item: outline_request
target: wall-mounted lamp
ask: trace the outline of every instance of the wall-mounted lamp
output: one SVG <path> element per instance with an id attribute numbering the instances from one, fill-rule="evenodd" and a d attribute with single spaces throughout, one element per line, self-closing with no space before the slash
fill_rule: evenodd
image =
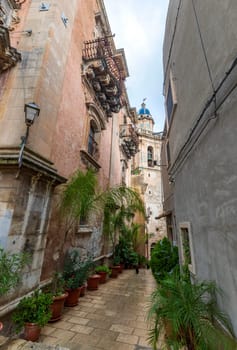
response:
<path id="1" fill-rule="evenodd" d="M 27 133 L 23 136 L 21 136 L 21 146 L 18 162 L 20 168 L 22 164 L 23 153 L 25 146 L 26 145 L 29 133 L 29 129 L 31 125 L 33 125 L 34 122 L 36 117 L 38 117 L 40 113 L 40 107 L 36 104 L 33 102 L 31 103 L 25 104 L 24 108 L 25 116 L 25 123 L 27 127 L 26 132 Z"/>

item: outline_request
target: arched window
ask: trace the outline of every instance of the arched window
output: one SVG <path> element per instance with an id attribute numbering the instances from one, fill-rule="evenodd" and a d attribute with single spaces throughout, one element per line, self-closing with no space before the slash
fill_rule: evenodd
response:
<path id="1" fill-rule="evenodd" d="M 148 167 L 152 167 L 153 165 L 153 147 L 149 146 L 148 145 L 147 151 L 147 155 Z"/>

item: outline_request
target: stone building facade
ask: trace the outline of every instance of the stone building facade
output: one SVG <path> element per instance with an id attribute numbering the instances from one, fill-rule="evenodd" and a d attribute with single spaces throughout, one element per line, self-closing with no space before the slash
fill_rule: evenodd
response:
<path id="1" fill-rule="evenodd" d="M 146 211 L 145 236 L 146 234 L 146 255 L 149 259 L 151 250 L 155 243 L 166 235 L 166 227 L 165 220 L 163 216 L 157 219 L 157 216 L 163 213 L 163 209 L 162 205 L 163 197 L 162 191 L 161 162 L 160 157 L 162 141 L 162 133 L 156 133 L 153 131 L 154 125 L 154 121 L 150 112 L 144 102 L 142 105 L 137 115 L 136 126 L 139 142 L 139 152 L 134 156 L 132 175 L 132 182 L 134 186 L 139 188 L 144 200 Z"/>
<path id="2" fill-rule="evenodd" d="M 65 233 L 58 217 L 56 204 L 60 186 L 64 183 L 79 169 L 93 168 L 96 172 L 101 190 L 113 185 L 129 182 L 130 177 L 131 159 L 137 151 L 137 144 L 132 141 L 129 126 L 133 124 L 134 114 L 130 107 L 125 88 L 125 79 L 129 75 L 124 51 L 115 47 L 104 5 L 102 0 L 71 1 L 61 0 L 45 2 L 31 1 L 3 0 L 0 6 L 0 199 L 0 245 L 12 252 L 27 251 L 32 254 L 32 264 L 24 275 L 22 287 L 11 296 L 12 300 L 33 289 L 49 277 L 61 258 L 60 254 L 72 245 L 81 247 L 96 257 L 104 254 L 101 227 L 101 220 L 95 220 L 85 232 L 81 232 L 71 241 L 65 241 Z M 40 113 L 31 126 L 26 126 L 24 112 L 29 102 L 40 107 Z M 126 119 L 127 139 L 131 140 L 129 150 L 122 149 L 125 139 L 120 136 L 120 129 Z"/>
<path id="3" fill-rule="evenodd" d="M 229 0 L 219 2 L 214 0 L 204 1 L 193 1 L 171 0 L 167 18 L 163 52 L 164 64 L 164 92 L 166 104 L 166 138 L 163 146 L 163 154 L 166 158 L 168 165 L 167 191 L 165 195 L 166 210 L 173 210 L 173 229 L 178 240 L 181 263 L 188 263 L 192 278 L 200 280 L 214 280 L 223 291 L 223 296 L 218 299 L 219 304 L 230 316 L 236 336 L 237 334 L 237 306 L 236 302 L 237 286 L 237 236 L 236 232 L 237 164 L 236 160 L 237 96 L 236 84 L 237 72 L 237 48 L 235 41 L 237 34 L 236 22 L 237 2 Z M 189 252 L 184 254 L 185 246 Z"/>

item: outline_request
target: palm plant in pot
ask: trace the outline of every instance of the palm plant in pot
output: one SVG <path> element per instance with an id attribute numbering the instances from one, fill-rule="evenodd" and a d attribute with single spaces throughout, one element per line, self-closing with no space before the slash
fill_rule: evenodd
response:
<path id="1" fill-rule="evenodd" d="M 180 349 L 197 350 L 236 349 L 236 344 L 233 335 L 232 328 L 227 316 L 218 308 L 216 296 L 219 291 L 214 283 L 210 282 L 204 282 L 192 284 L 188 277 L 174 273 L 162 280 L 153 293 L 151 299 L 151 304 L 148 317 L 151 322 L 150 338 L 150 342 L 154 349 L 157 349 L 157 342 L 164 333 L 167 347 L 176 350 Z M 221 324 L 229 333 L 224 333 L 220 328 Z"/>
<path id="2" fill-rule="evenodd" d="M 36 291 L 31 296 L 23 298 L 18 305 L 17 308 L 13 314 L 12 318 L 14 322 L 17 326 L 17 331 L 20 331 L 24 326 L 24 338 L 27 340 L 34 341 L 38 340 L 40 333 L 42 327 L 47 324 L 51 317 L 50 305 L 52 304 L 52 295 L 49 293 L 44 293 L 40 291 Z"/>

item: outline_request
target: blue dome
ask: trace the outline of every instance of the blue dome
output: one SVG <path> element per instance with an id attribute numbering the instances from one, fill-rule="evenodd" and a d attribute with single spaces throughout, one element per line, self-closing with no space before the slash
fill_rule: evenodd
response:
<path id="1" fill-rule="evenodd" d="M 141 108 L 139 111 L 139 115 L 151 115 L 151 113 L 150 113 L 149 109 L 145 108 Z"/>
<path id="2" fill-rule="evenodd" d="M 151 114 L 149 110 L 149 109 L 146 108 L 146 104 L 143 102 L 141 105 L 142 109 L 141 107 L 138 114 L 141 115 L 147 115 L 151 116 Z"/>

